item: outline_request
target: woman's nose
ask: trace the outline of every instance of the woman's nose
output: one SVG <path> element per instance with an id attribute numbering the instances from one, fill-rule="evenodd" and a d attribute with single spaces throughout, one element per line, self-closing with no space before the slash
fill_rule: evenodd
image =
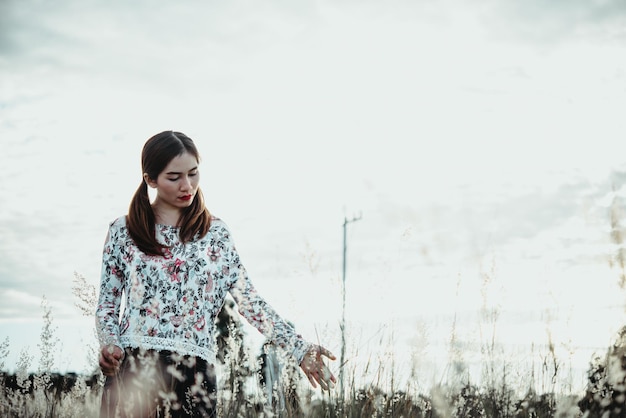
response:
<path id="1" fill-rule="evenodd" d="M 184 190 L 189 190 L 191 187 L 191 182 L 189 178 L 190 177 L 183 177 L 181 184 L 181 189 Z"/>

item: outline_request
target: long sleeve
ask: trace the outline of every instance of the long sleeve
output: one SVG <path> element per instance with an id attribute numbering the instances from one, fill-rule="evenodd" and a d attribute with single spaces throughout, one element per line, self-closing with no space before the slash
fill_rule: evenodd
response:
<path id="1" fill-rule="evenodd" d="M 105 243 L 102 256 L 102 263 L 100 289 L 99 298 L 96 313 L 96 327 L 99 341 L 101 346 L 112 344 L 121 346 L 119 341 L 120 331 L 119 321 L 121 301 L 124 288 L 124 269 L 121 262 L 122 255 L 120 249 L 117 243 L 119 236 L 119 228 L 115 227 L 116 221 L 110 225 Z"/>
<path id="2" fill-rule="evenodd" d="M 235 248 L 232 239 L 228 236 L 226 252 L 229 259 L 229 276 L 231 280 L 229 291 L 238 306 L 238 310 L 245 319 L 274 344 L 284 349 L 289 353 L 300 363 L 312 345 L 304 340 L 287 321 L 282 318 L 260 295 L 251 282 Z"/>

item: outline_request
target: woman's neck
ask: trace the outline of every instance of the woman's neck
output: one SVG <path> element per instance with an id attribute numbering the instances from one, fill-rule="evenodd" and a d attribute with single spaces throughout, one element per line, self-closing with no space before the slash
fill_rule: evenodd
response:
<path id="1" fill-rule="evenodd" d="M 174 208 L 165 208 L 157 203 L 152 206 L 155 217 L 156 223 L 159 224 L 173 226 L 177 226 L 180 219 L 181 213 L 180 209 Z"/>

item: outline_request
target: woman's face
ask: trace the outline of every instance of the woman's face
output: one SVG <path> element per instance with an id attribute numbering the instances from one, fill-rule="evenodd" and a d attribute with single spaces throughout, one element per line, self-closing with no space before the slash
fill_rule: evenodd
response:
<path id="1" fill-rule="evenodd" d="M 155 204 L 171 209 L 182 209 L 191 205 L 198 189 L 199 179 L 198 162 L 192 154 L 186 152 L 171 160 L 164 170 L 159 174 L 156 180 L 148 178 L 147 174 L 144 174 L 144 178 L 149 186 L 155 188 L 157 193 Z"/>

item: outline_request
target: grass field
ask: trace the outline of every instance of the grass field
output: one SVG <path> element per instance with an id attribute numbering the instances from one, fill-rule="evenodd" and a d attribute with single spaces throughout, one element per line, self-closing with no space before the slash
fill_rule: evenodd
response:
<path id="1" fill-rule="evenodd" d="M 218 369 L 218 409 L 222 417 L 455 417 L 603 417 L 626 417 L 626 331 L 607 349 L 605 357 L 590 365 L 586 392 L 582 394 L 567 393 L 564 386 L 558 384 L 562 363 L 553 352 L 545 357 L 541 371 L 530 377 L 543 382 L 519 387 L 512 378 L 510 364 L 496 357 L 488 343 L 483 348 L 485 358 L 480 383 L 472 382 L 459 364 L 451 364 L 453 372 L 445 383 L 439 384 L 425 390 L 409 383 L 402 387 L 396 387 L 394 383 L 393 368 L 379 362 L 376 373 L 380 378 L 371 384 L 359 385 L 356 370 L 346 371 L 344 396 L 336 389 L 329 393 L 312 390 L 297 367 L 286 359 L 280 359 L 281 366 L 274 370 L 274 383 L 269 390 L 261 377 L 264 368 L 260 358 L 247 350 L 240 337 L 240 329 L 236 320 L 228 322 L 231 338 L 222 341 L 223 357 Z M 42 351 L 36 373 L 30 373 L 32 357 L 28 352 L 22 352 L 15 373 L 1 373 L 0 417 L 98 417 L 103 377 L 97 370 L 92 374 L 84 375 L 52 373 L 54 362 L 53 353 L 58 342 L 52 327 L 52 312 L 43 301 L 44 321 L 39 348 Z M 6 370 L 4 362 L 9 349 L 10 340 L 6 339 L 0 344 L 0 370 Z M 541 394 L 532 388 L 543 387 Z"/>

